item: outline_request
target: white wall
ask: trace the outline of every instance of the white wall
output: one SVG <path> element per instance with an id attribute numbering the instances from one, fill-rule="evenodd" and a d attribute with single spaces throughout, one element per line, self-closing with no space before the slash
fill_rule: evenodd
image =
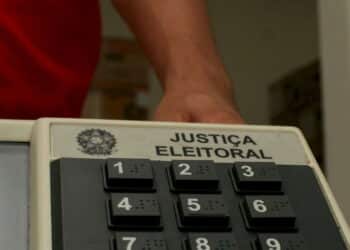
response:
<path id="1" fill-rule="evenodd" d="M 115 10 L 115 9 L 111 3 L 111 0 L 100 0 L 101 11 L 102 19 L 102 35 L 105 36 L 109 37 L 128 38 L 132 38 L 133 36 L 131 32 L 130 32 L 128 28 L 120 17 Z"/>
<path id="2" fill-rule="evenodd" d="M 209 8 L 219 47 L 229 71 L 236 83 L 236 89 L 238 101 L 244 116 L 249 122 L 258 123 L 268 123 L 268 85 L 286 73 L 316 58 L 318 54 L 318 48 L 316 0 L 243 0 L 209 1 Z"/>
<path id="3" fill-rule="evenodd" d="M 350 2 L 346 0 L 328 1 L 330 0 L 320 0 L 320 22 L 321 44 L 323 71 L 323 82 L 325 125 L 326 153 L 328 178 L 334 192 L 344 212 L 348 222 L 350 222 L 350 196 L 349 192 L 350 166 L 349 160 L 350 124 L 350 115 L 349 111 L 350 103 Z"/>
<path id="4" fill-rule="evenodd" d="M 225 0 L 208 0 L 210 16 L 212 17 L 213 27 L 217 38 L 218 46 L 229 71 L 236 83 L 237 98 L 243 114 L 248 121 L 254 123 L 268 123 L 268 108 L 267 89 L 268 85 L 290 70 L 309 62 L 318 56 L 318 49 L 316 0 Z M 112 8 L 109 0 L 101 0 L 104 24 L 103 35 L 113 36 L 131 37 L 130 33 Z M 160 93 L 155 81 L 152 81 L 152 107 L 158 102 Z"/>

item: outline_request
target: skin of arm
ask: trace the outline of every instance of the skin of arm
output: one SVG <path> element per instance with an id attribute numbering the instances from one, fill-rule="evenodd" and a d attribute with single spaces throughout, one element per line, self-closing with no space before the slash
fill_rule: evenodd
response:
<path id="1" fill-rule="evenodd" d="M 155 114 L 154 119 L 164 121 L 191 122 L 224 123 L 244 123 L 234 103 L 232 83 L 219 56 L 210 27 L 205 1 L 201 0 L 112 0 L 118 11 L 135 34 L 138 40 L 155 69 L 164 90 L 164 94 Z"/>

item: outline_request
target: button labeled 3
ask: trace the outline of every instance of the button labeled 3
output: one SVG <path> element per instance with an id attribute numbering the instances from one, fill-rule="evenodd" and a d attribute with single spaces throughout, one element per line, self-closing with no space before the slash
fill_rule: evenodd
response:
<path id="1" fill-rule="evenodd" d="M 234 164 L 233 170 L 234 181 L 237 191 L 244 193 L 252 192 L 256 193 L 277 192 L 281 192 L 282 186 L 282 180 L 277 166 L 273 163 L 244 163 L 240 162 Z"/>

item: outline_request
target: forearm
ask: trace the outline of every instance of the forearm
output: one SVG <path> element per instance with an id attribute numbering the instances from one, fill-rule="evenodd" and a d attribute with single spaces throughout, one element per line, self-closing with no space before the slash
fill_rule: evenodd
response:
<path id="1" fill-rule="evenodd" d="M 203 76 L 209 77 L 208 82 L 215 82 L 218 88 L 231 88 L 230 82 L 216 50 L 213 37 L 210 28 L 208 17 L 204 0 L 114 0 L 116 7 L 134 32 L 154 67 L 165 89 L 177 88 L 184 84 L 189 88 L 197 88 L 202 84 Z M 169 78 L 180 79 L 175 85 L 175 81 L 169 81 Z"/>

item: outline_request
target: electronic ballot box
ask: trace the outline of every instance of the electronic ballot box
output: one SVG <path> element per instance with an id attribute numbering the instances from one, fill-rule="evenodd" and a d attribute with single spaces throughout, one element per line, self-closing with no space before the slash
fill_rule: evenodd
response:
<path id="1" fill-rule="evenodd" d="M 195 124 L 69 119 L 42 119 L 35 121 L 0 121 L 0 250 L 343 250 L 350 249 L 350 232 L 341 211 L 303 136 L 298 129 L 289 127 Z"/>

